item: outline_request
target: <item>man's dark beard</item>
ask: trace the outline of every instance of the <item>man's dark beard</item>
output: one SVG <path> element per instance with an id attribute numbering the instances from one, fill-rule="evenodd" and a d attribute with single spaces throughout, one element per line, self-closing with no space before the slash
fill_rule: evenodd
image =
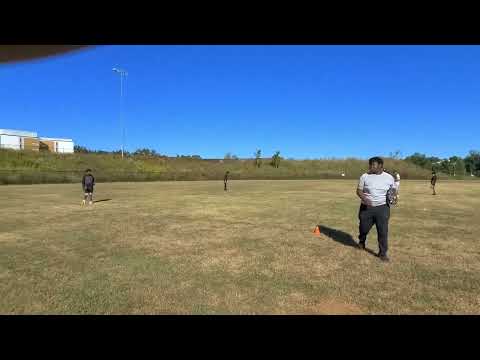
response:
<path id="1" fill-rule="evenodd" d="M 383 172 L 383 168 L 376 171 L 374 170 L 373 169 L 369 170 L 368 174 L 374 174 L 379 175 Z"/>

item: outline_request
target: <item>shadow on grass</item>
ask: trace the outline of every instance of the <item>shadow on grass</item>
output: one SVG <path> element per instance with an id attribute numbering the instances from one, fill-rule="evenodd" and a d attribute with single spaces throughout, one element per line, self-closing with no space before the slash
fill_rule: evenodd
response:
<path id="1" fill-rule="evenodd" d="M 100 199 L 102 200 L 98 200 L 92 201 L 95 203 L 109 201 L 113 200 L 111 199 Z"/>
<path id="2" fill-rule="evenodd" d="M 343 245 L 352 247 L 358 249 L 358 242 L 354 240 L 354 238 L 348 233 L 344 232 L 340 230 L 334 229 L 324 225 L 318 225 L 322 234 Z M 373 250 L 366 248 L 365 251 L 372 255 L 377 256 L 377 255 Z"/>

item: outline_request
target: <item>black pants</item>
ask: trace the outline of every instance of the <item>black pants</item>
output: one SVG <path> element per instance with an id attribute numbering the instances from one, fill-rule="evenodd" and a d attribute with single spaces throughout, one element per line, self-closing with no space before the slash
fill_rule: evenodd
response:
<path id="1" fill-rule="evenodd" d="M 228 182 L 224 181 L 224 190 L 227 191 L 227 183 Z"/>
<path id="2" fill-rule="evenodd" d="M 365 244 L 367 236 L 373 225 L 375 224 L 377 230 L 379 249 L 379 256 L 386 256 L 388 249 L 388 223 L 390 215 L 390 208 L 388 205 L 384 205 L 373 207 L 368 207 L 362 203 L 359 210 L 359 242 Z"/>

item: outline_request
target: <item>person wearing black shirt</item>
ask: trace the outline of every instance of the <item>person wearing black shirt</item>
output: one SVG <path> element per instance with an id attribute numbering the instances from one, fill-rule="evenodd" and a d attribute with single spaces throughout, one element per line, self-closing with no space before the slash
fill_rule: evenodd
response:
<path id="1" fill-rule="evenodd" d="M 435 188 L 436 183 L 437 179 L 437 176 L 435 171 L 432 171 L 432 177 L 430 183 L 431 181 L 431 186 L 433 191 L 432 195 L 436 195 Z"/>
<path id="2" fill-rule="evenodd" d="M 84 191 L 84 199 L 82 203 L 84 206 L 86 203 L 87 197 L 89 201 L 89 205 L 93 205 L 93 191 L 95 183 L 95 179 L 91 172 L 91 169 L 87 169 L 82 179 L 82 187 Z"/>
<path id="3" fill-rule="evenodd" d="M 229 173 L 229 171 L 226 171 L 224 178 L 224 191 L 227 191 L 227 185 Z"/>

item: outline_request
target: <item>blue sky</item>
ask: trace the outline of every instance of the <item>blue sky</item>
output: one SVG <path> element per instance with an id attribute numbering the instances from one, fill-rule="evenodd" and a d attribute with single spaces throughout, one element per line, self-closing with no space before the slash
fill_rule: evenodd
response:
<path id="1" fill-rule="evenodd" d="M 121 129 L 119 121 L 120 78 L 110 69 L 116 66 L 127 69 L 128 76 L 125 86 L 124 111 L 127 151 L 147 147 L 167 155 L 199 155 L 205 158 L 219 158 L 229 152 L 240 157 L 251 157 L 258 147 L 266 157 L 279 150 L 285 158 L 367 157 L 387 154 L 398 149 L 405 157 L 416 151 L 439 157 L 465 156 L 471 149 L 480 149 L 480 46 L 187 46 L 101 46 L 58 57 L 0 66 L 0 128 L 37 131 L 40 136 L 73 138 L 75 143 L 94 149 L 113 150 L 121 147 Z"/>

